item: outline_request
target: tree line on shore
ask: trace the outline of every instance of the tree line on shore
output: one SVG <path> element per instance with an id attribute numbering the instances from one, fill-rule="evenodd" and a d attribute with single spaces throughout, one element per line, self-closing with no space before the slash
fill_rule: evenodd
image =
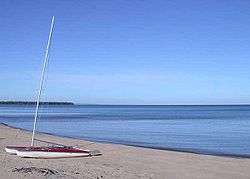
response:
<path id="1" fill-rule="evenodd" d="M 0 101 L 0 104 L 20 105 L 34 105 L 37 103 L 34 101 Z M 39 104 L 44 105 L 74 105 L 74 103 L 72 102 L 39 102 Z"/>

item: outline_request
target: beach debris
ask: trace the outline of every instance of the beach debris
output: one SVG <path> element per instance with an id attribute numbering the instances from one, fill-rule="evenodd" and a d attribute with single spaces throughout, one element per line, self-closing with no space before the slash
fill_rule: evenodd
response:
<path id="1" fill-rule="evenodd" d="M 46 168 L 29 167 L 28 167 L 24 167 L 20 168 L 16 168 L 11 171 L 14 172 L 19 172 L 29 174 L 40 174 L 45 176 L 52 175 L 58 175 L 59 173 L 58 171 Z"/>

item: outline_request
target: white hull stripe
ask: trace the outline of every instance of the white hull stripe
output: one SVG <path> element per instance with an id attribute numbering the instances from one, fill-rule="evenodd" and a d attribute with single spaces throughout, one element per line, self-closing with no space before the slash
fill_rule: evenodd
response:
<path id="1" fill-rule="evenodd" d="M 17 155 L 21 157 L 28 158 L 60 158 L 77 157 L 85 157 L 90 156 L 90 153 L 76 153 L 60 152 L 51 152 L 35 151 L 17 151 Z"/>

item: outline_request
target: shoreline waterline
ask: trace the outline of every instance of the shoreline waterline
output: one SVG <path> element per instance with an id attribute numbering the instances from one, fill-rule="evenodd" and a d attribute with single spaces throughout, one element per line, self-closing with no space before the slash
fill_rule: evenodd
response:
<path id="1" fill-rule="evenodd" d="M 113 143 L 167 150 L 174 150 L 207 154 L 218 155 L 228 155 L 236 157 L 249 157 L 250 153 L 250 143 L 248 142 L 250 138 L 250 106 L 145 106 L 77 106 L 41 106 L 38 123 L 37 130 L 43 132 L 63 136 L 99 142 Z M 28 106 L 0 106 L 0 121 L 9 125 L 25 129 L 32 130 L 34 117 L 34 107 Z"/>
<path id="2" fill-rule="evenodd" d="M 250 159 L 204 155 L 182 152 L 178 152 L 166 150 L 159 150 L 115 144 L 93 142 L 65 137 L 60 137 L 44 133 L 37 133 L 36 146 L 45 146 L 53 144 L 61 144 L 67 146 L 77 146 L 83 149 L 90 150 L 100 150 L 103 155 L 99 156 L 76 158 L 49 159 L 35 159 L 21 158 L 15 155 L 10 155 L 4 151 L 5 147 L 10 145 L 25 146 L 30 146 L 31 135 L 30 131 L 12 127 L 4 124 L 0 124 L 0 172 L 2 177 L 7 179 L 18 178 L 46 178 L 50 177 L 55 178 L 61 177 L 68 178 L 124 178 L 131 178 L 135 179 L 144 178 L 152 178 L 156 179 L 167 178 L 187 178 L 185 179 L 201 178 L 205 179 L 218 178 L 224 179 L 235 178 L 247 179 L 250 175 Z M 45 175 L 40 171 L 52 171 L 53 172 Z"/>
<path id="3" fill-rule="evenodd" d="M 44 134 L 53 136 L 58 137 L 64 138 L 77 140 L 81 140 L 87 142 L 91 142 L 107 144 L 121 145 L 135 147 L 149 149 L 158 150 L 175 152 L 186 153 L 194 154 L 199 155 L 204 155 L 222 157 L 236 158 L 243 159 L 250 159 L 250 155 L 246 155 L 228 154 L 220 153 L 205 151 L 200 151 L 196 149 L 184 150 L 186 149 L 171 148 L 163 147 L 145 146 L 136 144 L 117 142 L 113 142 L 102 140 L 98 140 L 86 138 L 80 138 L 68 136 L 63 135 L 37 131 L 36 133 L 39 134 L 43 135 Z M 0 125 L 6 126 L 11 128 L 16 129 L 22 130 L 30 133 L 30 135 L 32 131 L 27 129 L 17 127 L 4 123 L 1 122 Z M 52 142 L 44 141 L 42 142 L 50 143 Z M 36 141 L 40 141 L 39 139 L 35 139 Z"/>

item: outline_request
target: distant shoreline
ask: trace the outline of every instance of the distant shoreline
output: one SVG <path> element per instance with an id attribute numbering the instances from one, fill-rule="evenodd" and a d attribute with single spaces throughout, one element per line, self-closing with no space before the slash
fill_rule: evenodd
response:
<path id="1" fill-rule="evenodd" d="M 126 107 L 127 106 L 142 107 L 140 106 L 147 107 L 155 106 L 162 107 L 168 106 L 172 107 L 185 106 L 189 107 L 196 106 L 234 106 L 250 106 L 250 103 L 245 103 L 239 104 L 241 103 L 235 104 L 97 104 L 80 103 L 66 102 L 59 102 L 55 101 L 57 102 L 40 102 L 41 105 L 67 105 L 86 106 L 111 106 L 113 107 L 118 106 L 118 107 L 122 106 Z M 37 103 L 34 101 L 0 101 L 0 105 L 34 105 Z"/>
<path id="2" fill-rule="evenodd" d="M 1 104 L 8 105 L 34 105 L 37 103 L 34 101 L 0 101 L 0 106 Z M 72 102 L 40 102 L 41 105 L 74 105 L 74 103 Z"/>

